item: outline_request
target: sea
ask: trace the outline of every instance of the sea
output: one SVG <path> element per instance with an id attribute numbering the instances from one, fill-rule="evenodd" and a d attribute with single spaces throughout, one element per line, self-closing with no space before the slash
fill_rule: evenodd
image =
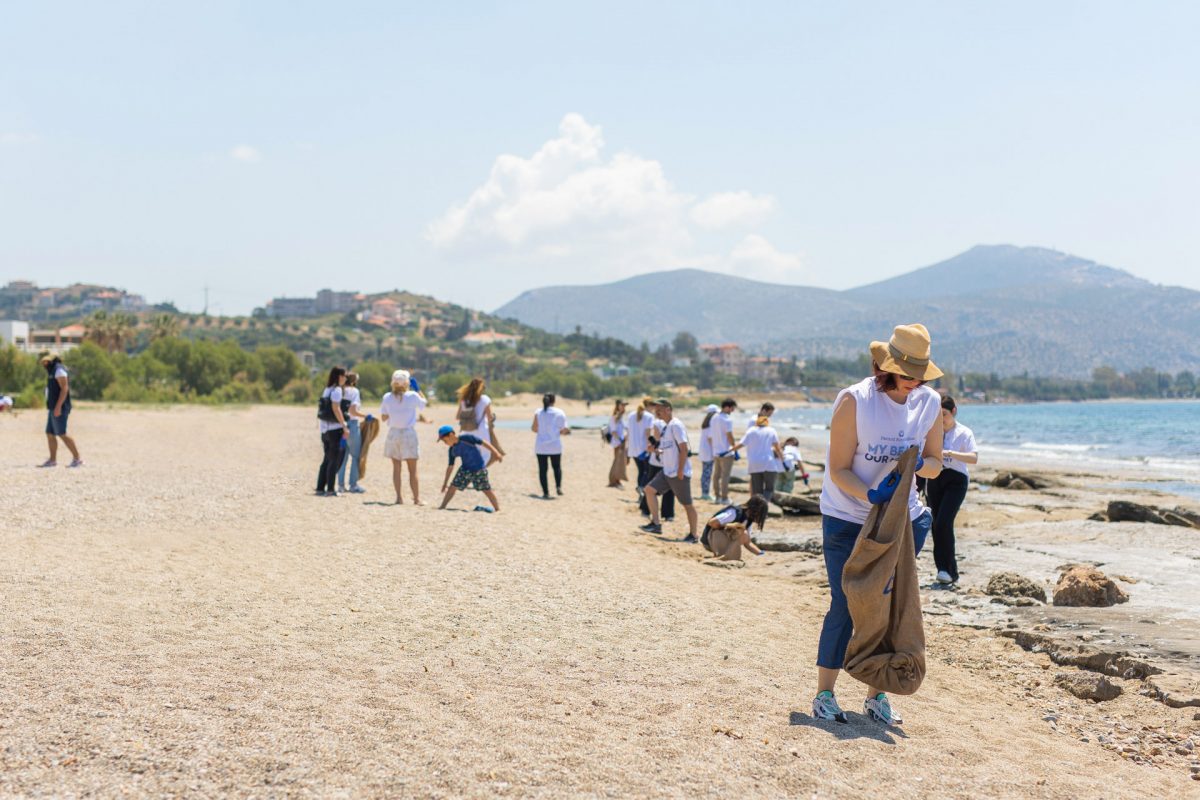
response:
<path id="1" fill-rule="evenodd" d="M 958 420 L 974 431 L 982 462 L 992 459 L 999 463 L 1060 470 L 1101 471 L 1124 477 L 1113 486 L 1153 489 L 1200 498 L 1200 400 L 1173 400 L 1169 401 L 1116 401 L 959 405 Z M 813 432 L 827 429 L 832 408 L 819 406 L 778 410 L 772 420 L 779 431 L 789 428 Z"/>

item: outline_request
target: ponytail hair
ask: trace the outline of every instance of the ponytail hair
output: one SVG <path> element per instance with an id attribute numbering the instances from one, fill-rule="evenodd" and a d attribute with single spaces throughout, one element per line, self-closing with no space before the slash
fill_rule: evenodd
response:
<path id="1" fill-rule="evenodd" d="M 554 405 L 556 398 L 555 394 L 551 393 L 544 394 L 542 399 L 543 405 L 543 410 L 547 410 Z"/>

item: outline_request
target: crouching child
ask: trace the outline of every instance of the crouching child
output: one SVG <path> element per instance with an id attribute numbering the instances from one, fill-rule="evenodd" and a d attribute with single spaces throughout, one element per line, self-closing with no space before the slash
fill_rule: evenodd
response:
<path id="1" fill-rule="evenodd" d="M 438 439 L 449 447 L 449 462 L 445 475 L 442 488 L 444 495 L 439 509 L 445 509 L 457 490 L 470 488 L 483 492 L 492 506 L 491 510 L 484 506 L 477 506 L 475 510 L 492 511 L 499 511 L 498 500 L 490 485 L 488 472 L 479 447 L 483 448 L 490 452 L 492 462 L 497 463 L 503 461 L 503 456 L 495 446 L 471 434 L 457 434 L 452 427 L 447 425 L 440 428 L 438 432 Z M 461 459 L 461 465 L 451 481 L 456 459 Z"/>
<path id="2" fill-rule="evenodd" d="M 761 495 L 754 495 L 743 505 L 729 505 L 717 512 L 707 523 L 701 536 L 701 544 L 717 558 L 725 561 L 740 560 L 742 546 L 759 557 L 765 553 L 753 543 L 749 531 L 756 524 L 761 532 L 767 516 L 768 503 Z"/>

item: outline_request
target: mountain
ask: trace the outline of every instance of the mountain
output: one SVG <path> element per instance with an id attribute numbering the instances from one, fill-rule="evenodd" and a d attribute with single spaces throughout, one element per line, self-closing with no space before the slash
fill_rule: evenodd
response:
<path id="1" fill-rule="evenodd" d="M 938 364 L 950 370 L 1085 377 L 1098 365 L 1128 370 L 1149 366 L 1162 370 L 1200 369 L 1200 291 L 1156 285 L 1118 269 L 1045 248 L 982 244 L 947 260 L 890 279 L 844 291 L 764 283 L 694 269 L 653 273 L 599 286 L 557 286 L 527 291 L 496 311 L 496 315 L 552 330 L 580 328 L 632 342 L 668 343 L 678 331 L 691 331 L 703 343 L 735 342 L 752 351 L 769 355 L 851 357 L 864 351 L 869 340 L 886 338 L 896 323 L 921 321 L 931 329 Z"/>

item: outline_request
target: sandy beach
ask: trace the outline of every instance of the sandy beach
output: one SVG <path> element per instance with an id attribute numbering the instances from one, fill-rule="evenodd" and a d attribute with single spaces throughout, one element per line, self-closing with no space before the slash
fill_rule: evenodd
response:
<path id="1" fill-rule="evenodd" d="M 446 459 L 430 425 L 421 430 L 423 507 L 391 505 L 390 465 L 376 448 L 363 494 L 323 499 L 311 495 L 321 454 L 312 408 L 116 408 L 81 403 L 70 421 L 87 465 L 82 470 L 32 468 L 46 457 L 42 412 L 0 419 L 0 542 L 0 796 L 387 797 L 854 797 L 886 793 L 928 797 L 1200 797 L 1200 781 L 1190 778 L 1200 744 L 1200 708 L 1167 706 L 1130 678 L 1121 697 L 1101 704 L 1076 699 L 1055 685 L 1056 673 L 1073 671 L 998 634 L 1000 628 L 1043 625 L 1038 609 L 996 609 L 970 592 L 1006 562 L 1041 579 L 1061 563 L 1127 550 L 1133 565 L 1104 567 L 1131 578 L 1159 552 L 1182 579 L 1194 574 L 1195 532 L 1087 521 L 1109 496 L 1067 476 L 1054 492 L 972 491 L 962 517 L 964 587 L 955 596 L 927 598 L 928 675 L 919 694 L 895 700 L 907 719 L 903 729 L 886 729 L 853 712 L 848 726 L 812 720 L 816 642 L 827 598 L 820 556 L 772 552 L 739 568 L 706 564 L 699 549 L 641 534 L 632 492 L 604 488 L 609 453 L 592 433 L 566 439 L 564 498 L 540 500 L 529 431 L 501 430 L 509 458 L 491 471 L 502 513 L 472 513 L 478 494 L 461 492 L 448 511 L 435 510 Z M 1171 601 L 1150 579 L 1130 585 L 1130 625 Z M 838 691 L 845 710 L 860 713 L 865 688 L 844 676 Z M 770 521 L 790 534 L 818 536 L 816 517 Z M 534 410 L 504 403 L 501 418 L 522 419 Z M 451 422 L 452 407 L 435 406 L 435 423 Z M 919 564 L 924 579 L 933 567 L 927 553 Z"/>

